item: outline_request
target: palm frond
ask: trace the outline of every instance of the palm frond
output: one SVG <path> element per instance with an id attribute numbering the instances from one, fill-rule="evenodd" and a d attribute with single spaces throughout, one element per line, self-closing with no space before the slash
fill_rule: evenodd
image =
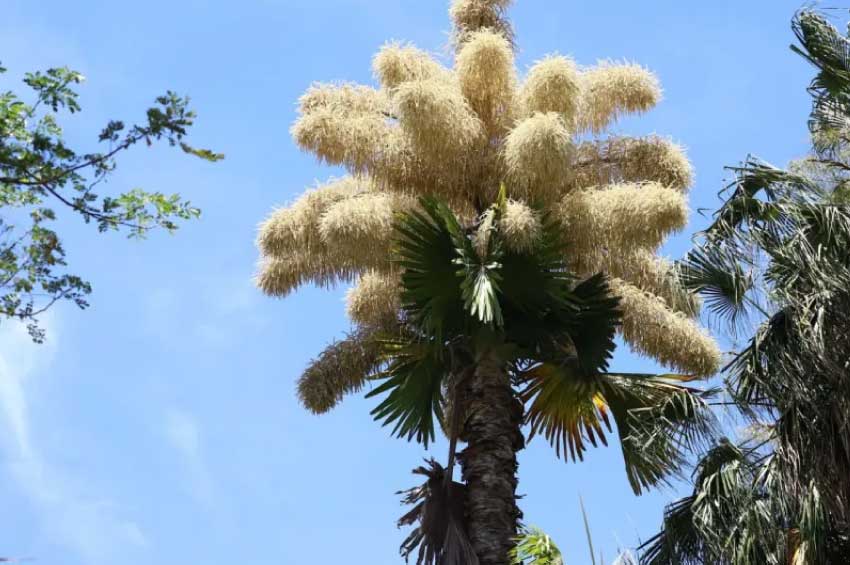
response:
<path id="1" fill-rule="evenodd" d="M 400 551 L 406 562 L 415 553 L 417 558 L 416 565 L 477 565 L 478 561 L 467 536 L 464 516 L 466 488 L 463 484 L 448 480 L 447 471 L 432 458 L 426 465 L 414 469 L 413 473 L 426 477 L 425 482 L 421 485 L 402 492 L 404 504 L 413 505 L 412 509 L 398 520 L 399 527 L 412 525 L 418 523 L 401 545 Z"/>
<path id="2" fill-rule="evenodd" d="M 641 553 L 640 561 L 641 565 L 702 565 L 710 562 L 710 551 L 695 523 L 692 508 L 696 497 L 692 495 L 682 498 L 668 505 L 664 511 L 662 529 L 638 548 Z"/>
<path id="3" fill-rule="evenodd" d="M 498 296 L 501 277 L 500 270 L 501 247 L 496 226 L 501 211 L 499 206 L 493 206 L 481 216 L 477 230 L 472 239 L 466 236 L 455 222 L 451 231 L 459 256 L 454 262 L 461 268 L 458 275 L 462 277 L 461 288 L 465 308 L 471 317 L 488 326 L 502 327 L 503 323 L 500 301 Z"/>
<path id="4" fill-rule="evenodd" d="M 771 376 L 779 366 L 779 358 L 783 356 L 783 349 L 789 342 L 792 322 L 789 318 L 789 310 L 780 310 L 761 325 L 744 349 L 736 355 L 727 368 L 727 382 L 734 398 L 742 407 L 750 407 L 769 406 L 773 397 L 772 390 L 775 383 L 771 382 Z"/>
<path id="5" fill-rule="evenodd" d="M 716 213 L 712 224 L 702 233 L 708 241 L 725 241 L 737 237 L 740 229 L 755 226 L 767 227 L 781 225 L 783 221 L 782 209 L 776 204 L 777 199 L 786 194 L 801 193 L 815 193 L 819 191 L 817 184 L 805 176 L 777 168 L 754 157 L 748 157 L 742 165 L 735 167 L 727 167 L 736 177 L 722 192 L 732 192 Z"/>
<path id="6" fill-rule="evenodd" d="M 402 269 L 402 284 L 401 303 L 409 321 L 426 335 L 433 335 L 439 340 L 443 334 L 460 331 L 464 328 L 463 306 L 464 302 L 456 261 L 460 252 L 456 245 L 456 219 L 444 204 L 433 198 L 420 198 L 420 210 L 412 210 L 398 214 L 395 225 L 396 235 L 394 246 L 395 261 Z"/>
<path id="7" fill-rule="evenodd" d="M 605 276 L 600 273 L 583 281 L 572 290 L 573 299 L 579 310 L 576 316 L 574 329 L 571 333 L 571 338 L 574 345 L 579 366 L 582 372 L 589 375 L 607 371 L 616 346 L 614 339 L 617 328 L 621 322 L 621 312 L 618 307 L 620 300 L 613 296 Z"/>
<path id="8" fill-rule="evenodd" d="M 678 262 L 676 266 L 679 278 L 685 288 L 701 294 L 712 314 L 727 321 L 730 327 L 735 328 L 741 318 L 746 317 L 747 295 L 754 283 L 752 273 L 745 270 L 741 262 L 730 247 L 720 244 L 709 244 L 697 247 L 689 252 L 684 259 Z"/>
<path id="9" fill-rule="evenodd" d="M 826 511 L 822 503 L 819 488 L 811 481 L 801 505 L 801 512 L 799 524 L 794 541 L 794 547 L 792 553 L 793 563 L 819 563 L 823 561 L 828 523 Z"/>
<path id="10" fill-rule="evenodd" d="M 754 564 L 769 563 L 779 565 L 784 551 L 781 538 L 776 536 L 775 511 L 770 500 L 765 497 L 764 480 L 770 467 L 753 447 L 735 445 L 723 439 L 702 456 L 693 474 L 694 493 L 666 507 L 662 530 L 640 547 L 642 565 L 694 565 L 706 563 Z"/>
<path id="11" fill-rule="evenodd" d="M 526 405 L 526 420 L 530 427 L 530 439 L 539 434 L 544 436 L 555 449 L 559 457 L 582 460 L 588 442 L 596 448 L 598 440 L 607 446 L 606 432 L 612 431 L 610 414 L 616 423 L 629 481 L 636 493 L 662 482 L 681 469 L 688 453 L 706 444 L 714 432 L 716 423 L 705 401 L 715 391 L 701 391 L 677 384 L 689 377 L 673 375 L 599 374 L 590 376 L 566 367 L 543 363 L 523 374 L 527 384 L 519 396 Z"/>
<path id="12" fill-rule="evenodd" d="M 549 364 L 542 364 L 524 373 L 527 385 L 519 395 L 526 407 L 526 421 L 530 427 L 529 441 L 539 434 L 543 435 L 555 449 L 558 457 L 582 460 L 587 447 L 585 441 L 597 446 L 597 438 L 607 447 L 606 427 L 609 433 L 611 429 L 606 402 L 599 391 L 599 385 L 595 377 L 582 375 L 569 367 Z"/>
<path id="13" fill-rule="evenodd" d="M 638 495 L 645 489 L 667 481 L 670 476 L 679 473 L 689 454 L 700 449 L 708 443 L 715 433 L 716 422 L 707 404 L 707 399 L 715 394 L 714 390 L 701 391 L 678 383 L 690 381 L 691 377 L 680 375 L 664 375 L 606 374 L 600 380 L 600 392 L 616 422 L 628 478 L 633 489 Z"/>
<path id="14" fill-rule="evenodd" d="M 388 340 L 383 342 L 383 354 L 388 364 L 386 369 L 374 376 L 375 380 L 383 381 L 365 396 L 369 398 L 386 393 L 386 397 L 370 413 L 385 426 L 395 423 L 393 435 L 422 443 L 426 448 L 435 436 L 434 418 L 442 420 L 443 382 L 452 370 L 442 353 L 443 346 L 432 341 L 409 340 Z"/>

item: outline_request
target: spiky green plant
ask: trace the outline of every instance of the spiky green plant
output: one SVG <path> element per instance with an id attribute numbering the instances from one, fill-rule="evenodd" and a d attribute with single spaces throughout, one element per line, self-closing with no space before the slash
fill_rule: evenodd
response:
<path id="1" fill-rule="evenodd" d="M 643 562 L 650 565 L 703 563 L 816 565 L 845 563 L 850 551 L 850 243 L 850 202 L 847 190 L 850 167 L 850 40 L 820 14 L 805 10 L 794 18 L 794 29 L 800 44 L 794 48 L 819 70 L 810 88 L 814 101 L 809 125 L 814 141 L 812 155 L 785 171 L 752 158 L 736 169 L 732 189 L 698 246 L 681 265 L 684 282 L 705 293 L 710 309 L 736 325 L 742 318 L 761 322 L 726 370 L 728 391 L 736 406 L 762 430 L 762 441 L 720 446 L 699 463 L 693 495 L 674 503 L 666 512 L 663 531 L 644 546 Z"/>
<path id="2" fill-rule="evenodd" d="M 518 538 L 517 543 L 510 553 L 513 565 L 564 565 L 561 551 L 548 535 L 538 528 L 530 528 L 522 532 L 522 535 Z"/>

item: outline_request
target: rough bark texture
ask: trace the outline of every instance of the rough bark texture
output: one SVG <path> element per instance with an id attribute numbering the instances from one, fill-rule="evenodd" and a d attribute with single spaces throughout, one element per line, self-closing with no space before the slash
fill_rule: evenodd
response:
<path id="1" fill-rule="evenodd" d="M 485 358 L 479 362 L 474 374 L 467 383 L 464 398 L 466 418 L 461 435 L 468 445 L 459 456 L 463 479 L 467 486 L 466 516 L 470 540 L 481 565 L 509 565 L 508 553 L 514 543 L 521 514 L 516 502 L 517 466 L 516 453 L 525 446 L 521 431 L 522 406 L 514 397 L 508 374 L 502 364 L 493 358 Z"/>

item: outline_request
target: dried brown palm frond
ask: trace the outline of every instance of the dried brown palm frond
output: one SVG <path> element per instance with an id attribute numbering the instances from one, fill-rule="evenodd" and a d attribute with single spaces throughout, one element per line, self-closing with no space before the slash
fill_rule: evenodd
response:
<path id="1" fill-rule="evenodd" d="M 504 157 L 509 181 L 508 189 L 512 197 L 534 200 L 537 199 L 546 200 L 558 195 L 571 175 L 571 163 L 574 151 L 570 133 L 558 113 L 536 113 L 536 114 L 519 122 L 507 136 L 504 145 Z"/>
<path id="2" fill-rule="evenodd" d="M 683 227 L 687 223 L 688 211 L 685 197 L 681 192 L 664 187 L 656 183 L 622 184 L 570 192 L 562 200 L 558 209 L 558 215 L 565 228 L 566 241 L 577 251 L 592 252 L 599 249 L 635 250 L 634 249 L 656 249 L 670 233 Z"/>
<path id="3" fill-rule="evenodd" d="M 377 327 L 386 326 L 390 322 L 398 319 L 400 308 L 400 280 L 398 275 L 369 271 L 362 275 L 356 285 L 349 290 L 346 297 L 348 315 L 350 319 L 361 326 L 368 327 Z"/>
<path id="4" fill-rule="evenodd" d="M 437 78 L 449 79 L 449 71 L 429 54 L 411 45 L 404 45 L 396 42 L 392 42 L 384 45 L 373 59 L 372 65 L 374 74 L 383 87 L 391 91 L 403 83 L 407 82 Z"/>
<path id="5" fill-rule="evenodd" d="M 464 96 L 490 133 L 495 134 L 502 133 L 510 124 L 514 114 L 514 101 L 516 86 L 516 77 L 513 52 L 510 43 L 503 35 L 487 29 L 483 29 L 470 34 L 456 57 L 455 70 Z"/>
<path id="6" fill-rule="evenodd" d="M 657 77 L 645 68 L 634 64 L 619 64 L 609 61 L 603 61 L 596 66 L 581 73 L 582 94 L 578 124 L 581 131 L 601 132 L 623 115 L 647 111 L 656 105 L 661 97 L 661 90 Z"/>
<path id="7" fill-rule="evenodd" d="M 579 74 L 576 64 L 572 59 L 562 56 L 548 56 L 533 65 L 529 71 L 520 91 L 520 100 L 522 110 L 527 117 L 537 112 L 545 113 L 554 112 L 559 114 L 569 129 L 574 130 L 576 117 L 580 100 L 580 87 Z"/>
<path id="8" fill-rule="evenodd" d="M 612 279 L 610 284 L 612 293 L 621 298 L 620 305 L 623 315 L 621 331 L 625 340 L 637 351 L 652 358 L 676 371 L 701 377 L 708 377 L 717 372 L 721 361 L 721 354 L 715 342 L 692 320 L 681 314 L 674 313 L 659 297 L 641 290 L 635 286 L 618 279 Z"/>
<path id="9" fill-rule="evenodd" d="M 669 140 L 656 136 L 650 136 L 643 138 L 615 137 L 599 142 L 591 142 L 580 144 L 577 150 L 575 186 L 579 188 L 623 182 L 638 182 L 653 181 L 669 187 L 684 191 L 690 187 L 693 181 L 693 170 L 682 147 Z"/>
<path id="10" fill-rule="evenodd" d="M 404 495 L 403 503 L 414 507 L 398 520 L 399 527 L 419 523 L 401 545 L 401 552 L 406 560 L 415 553 L 417 565 L 477 565 L 479 561 L 468 538 L 465 513 L 466 485 L 451 480 L 450 473 L 432 458 L 427 464 L 414 470 L 413 473 L 426 477 L 426 481 L 420 486 L 398 493 Z"/>
<path id="11" fill-rule="evenodd" d="M 321 414 L 329 411 L 347 394 L 354 393 L 361 390 L 369 376 L 375 373 L 381 366 L 381 358 L 380 329 L 370 328 L 359 328 L 342 339 L 331 344 L 315 359 L 307 367 L 298 382 L 298 394 L 302 403 L 307 409 L 316 414 Z"/>

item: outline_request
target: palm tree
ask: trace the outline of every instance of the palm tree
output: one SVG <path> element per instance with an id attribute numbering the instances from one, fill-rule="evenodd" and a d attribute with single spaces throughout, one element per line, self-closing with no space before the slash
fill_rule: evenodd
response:
<path id="1" fill-rule="evenodd" d="M 272 296 L 284 296 L 302 284 L 356 283 L 348 296 L 348 311 L 355 327 L 346 338 L 329 346 L 306 370 L 298 384 L 305 407 L 320 414 L 372 382 L 371 396 L 383 396 L 373 414 L 402 437 L 428 445 L 439 426 L 451 441 L 447 467 L 433 462 L 416 470 L 427 482 L 406 494 L 415 509 L 401 520 L 420 523 L 402 549 L 408 554 L 419 547 L 419 562 L 505 564 L 518 529 L 516 454 L 524 446 L 523 425 L 547 438 L 565 458 L 581 458 L 587 443 L 605 442 L 605 428 L 616 422 L 631 483 L 636 492 L 663 481 L 710 426 L 701 394 L 683 382 L 714 373 L 720 361 L 717 347 L 695 322 L 699 302 L 680 284 L 672 264 L 654 255 L 668 234 L 685 225 L 691 169 L 679 146 L 660 138 L 599 137 L 621 115 L 649 110 L 661 96 L 656 77 L 639 66 L 607 64 L 582 69 L 566 57 L 550 56 L 535 64 L 520 84 L 514 66 L 513 35 L 504 14 L 509 0 L 455 0 L 451 6 L 456 52 L 452 70 L 410 45 L 388 44 L 372 62 L 380 88 L 352 85 L 314 85 L 300 100 L 300 116 L 291 130 L 298 144 L 328 163 L 346 167 L 351 175 L 306 193 L 290 206 L 278 210 L 261 226 L 259 287 Z M 617 330 L 631 346 L 675 371 L 668 378 L 607 373 Z M 462 484 L 452 479 L 455 460 L 461 465 Z"/>
<path id="2" fill-rule="evenodd" d="M 431 198 L 420 199 L 421 210 L 402 214 L 397 225 L 396 261 L 402 269 L 400 302 L 405 336 L 383 342 L 387 367 L 373 377 L 384 381 L 366 396 L 386 396 L 372 413 L 387 424 L 395 423 L 395 434 L 427 444 L 434 434 L 436 417 L 450 440 L 448 469 L 439 471 L 449 486 L 457 440 L 468 444 L 458 455 L 464 483 L 436 490 L 429 486 L 430 496 L 415 498 L 424 504 L 403 519 L 403 524 L 419 517 L 420 527 L 412 533 L 406 548 L 411 551 L 422 539 L 421 556 L 463 553 L 444 544 L 446 523 L 429 519 L 435 512 L 453 516 L 436 502 L 455 503 L 446 488 L 461 496 L 466 519 L 458 527 L 462 545 L 467 531 L 472 546 L 482 563 L 504 563 L 521 515 L 516 504 L 516 453 L 525 445 L 521 425 L 528 422 L 531 437 L 542 433 L 560 454 L 581 460 L 587 443 L 606 442 L 606 431 L 612 430 L 609 414 L 617 425 L 629 480 L 636 491 L 659 482 L 681 462 L 684 452 L 711 431 L 700 393 L 677 382 L 690 379 L 683 375 L 654 376 L 607 373 L 620 316 L 619 303 L 601 274 L 577 281 L 565 265 L 562 225 L 543 216 L 539 233 L 530 246 L 518 249 L 509 234 L 509 205 L 504 196 L 467 230 L 445 205 Z"/>
<path id="3" fill-rule="evenodd" d="M 785 171 L 752 158 L 735 170 L 736 178 L 730 195 L 703 236 L 702 243 L 681 264 L 682 280 L 708 297 L 710 309 L 739 326 L 743 319 L 761 319 L 761 323 L 727 368 L 727 389 L 734 404 L 756 425 L 758 439 L 745 440 L 741 445 L 722 444 L 699 463 L 693 494 L 667 508 L 663 531 L 645 545 L 644 563 L 656 565 L 678 563 L 775 563 L 816 564 L 845 563 L 850 550 L 850 355 L 850 178 L 850 41 L 821 15 L 805 10 L 794 18 L 794 30 L 801 45 L 794 48 L 819 70 L 810 88 L 814 102 L 809 124 L 814 144 L 811 156 Z"/>

